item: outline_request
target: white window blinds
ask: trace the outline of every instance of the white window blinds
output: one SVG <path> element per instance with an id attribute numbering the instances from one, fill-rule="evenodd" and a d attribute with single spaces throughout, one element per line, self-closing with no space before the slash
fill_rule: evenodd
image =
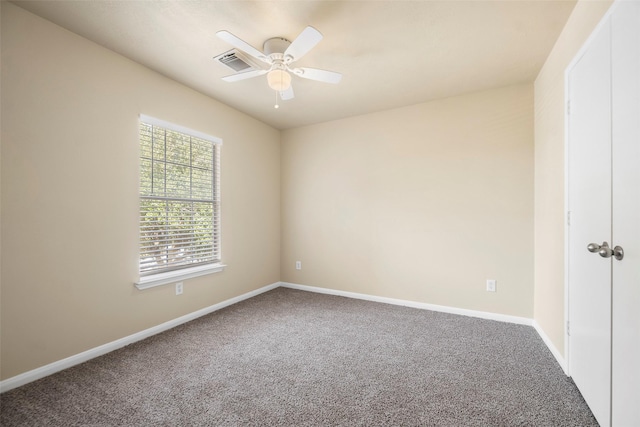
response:
<path id="1" fill-rule="evenodd" d="M 220 139 L 145 116 L 141 116 L 139 128 L 140 146 L 140 256 L 139 269 L 141 277 L 191 267 L 220 263 L 220 208 L 219 163 Z"/>

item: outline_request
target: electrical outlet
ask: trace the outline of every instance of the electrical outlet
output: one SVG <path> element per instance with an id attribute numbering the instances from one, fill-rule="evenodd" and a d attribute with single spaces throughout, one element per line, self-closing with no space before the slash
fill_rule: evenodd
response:
<path id="1" fill-rule="evenodd" d="M 486 291 L 491 292 L 496 292 L 496 280 L 492 279 L 488 279 L 487 281 L 486 279 Z"/>
<path id="2" fill-rule="evenodd" d="M 181 295 L 183 292 L 183 282 L 177 282 L 175 286 L 175 289 L 176 295 Z"/>
<path id="3" fill-rule="evenodd" d="M 296 261 L 296 270 L 301 270 L 302 266 L 301 268 L 301 261 Z"/>

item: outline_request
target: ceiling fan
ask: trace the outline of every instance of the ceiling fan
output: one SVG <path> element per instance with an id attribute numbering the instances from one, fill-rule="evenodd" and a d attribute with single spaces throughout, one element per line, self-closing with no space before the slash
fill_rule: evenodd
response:
<path id="1" fill-rule="evenodd" d="M 336 72 L 304 67 L 292 67 L 293 63 L 300 59 L 322 40 L 323 35 L 316 29 L 308 25 L 293 42 L 281 37 L 270 38 L 263 43 L 263 53 L 238 37 L 227 31 L 223 30 L 216 33 L 218 37 L 241 51 L 266 64 L 265 69 L 256 69 L 223 77 L 222 79 L 229 82 L 234 82 L 267 74 L 267 80 L 270 87 L 276 91 L 276 104 L 274 108 L 278 108 L 277 99 L 278 93 L 283 101 L 294 98 L 294 93 L 291 84 L 291 74 L 304 78 L 317 81 L 336 84 L 340 82 L 342 75 Z"/>

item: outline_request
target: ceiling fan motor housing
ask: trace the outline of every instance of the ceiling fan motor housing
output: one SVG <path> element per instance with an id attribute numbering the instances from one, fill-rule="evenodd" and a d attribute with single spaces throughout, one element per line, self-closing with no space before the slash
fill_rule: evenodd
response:
<path id="1" fill-rule="evenodd" d="M 283 54 L 292 42 L 284 38 L 279 37 L 275 37 L 269 39 L 264 42 L 263 47 L 263 51 L 265 55 L 269 56 L 273 54 Z"/>

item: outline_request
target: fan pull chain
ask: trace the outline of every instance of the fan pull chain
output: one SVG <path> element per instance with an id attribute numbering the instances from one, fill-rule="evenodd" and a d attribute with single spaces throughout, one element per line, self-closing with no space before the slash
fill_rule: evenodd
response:
<path id="1" fill-rule="evenodd" d="M 278 99 L 278 91 L 275 91 L 276 96 L 276 100 L 275 103 L 274 108 L 277 109 L 279 108 Z"/>

